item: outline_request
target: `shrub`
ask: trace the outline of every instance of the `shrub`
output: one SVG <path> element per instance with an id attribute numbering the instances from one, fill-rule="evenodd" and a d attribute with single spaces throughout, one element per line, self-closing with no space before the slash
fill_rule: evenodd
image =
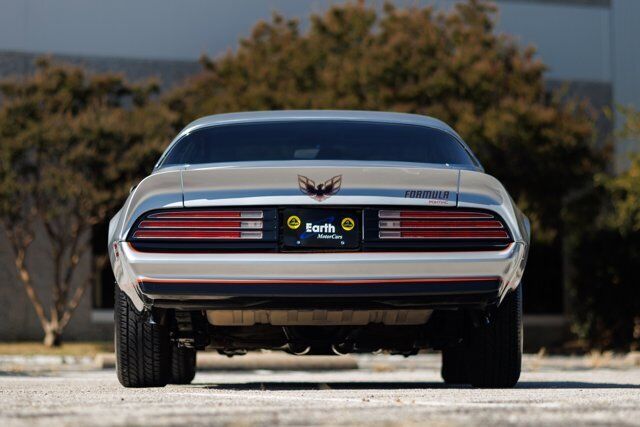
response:
<path id="1" fill-rule="evenodd" d="M 310 28 L 303 32 L 297 22 L 275 15 L 272 21 L 258 23 L 237 49 L 219 58 L 203 57 L 203 71 L 167 97 L 166 102 L 179 117 L 182 125 L 200 116 L 233 111 L 312 108 L 382 110 L 432 115 L 452 125 L 470 145 L 489 173 L 500 179 L 532 222 L 534 243 L 525 280 L 532 283 L 525 303 L 527 311 L 545 311 L 563 309 L 548 303 L 562 293 L 562 209 L 565 197 L 591 183 L 593 176 L 605 164 L 605 156 L 591 147 L 593 121 L 588 107 L 583 104 L 548 95 L 543 78 L 545 66 L 536 56 L 533 48 L 520 46 L 510 37 L 496 33 L 493 20 L 495 6 L 485 2 L 472 0 L 458 4 L 449 12 L 438 12 L 432 7 L 396 8 L 387 4 L 381 14 L 363 2 L 332 7 L 322 15 L 312 15 Z"/>
<path id="2" fill-rule="evenodd" d="M 640 264 L 640 155 L 634 155 L 628 170 L 616 176 L 599 175 L 596 180 L 595 199 L 585 200 L 580 204 L 587 209 L 581 215 L 587 218 L 587 224 L 575 232 L 570 250 L 572 270 L 570 276 L 571 313 L 574 320 L 574 330 L 593 346 L 605 348 L 640 349 L 640 282 L 637 271 Z M 640 141 L 640 112 L 626 108 L 622 112 L 626 119 L 619 137 Z"/>

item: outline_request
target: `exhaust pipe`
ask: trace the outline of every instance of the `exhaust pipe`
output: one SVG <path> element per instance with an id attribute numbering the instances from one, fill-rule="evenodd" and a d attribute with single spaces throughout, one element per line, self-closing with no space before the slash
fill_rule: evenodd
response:
<path id="1" fill-rule="evenodd" d="M 353 353 L 355 349 L 355 345 L 348 343 L 342 343 L 335 345 L 331 345 L 331 350 L 332 350 L 334 354 L 341 356 L 346 355 L 349 353 Z"/>

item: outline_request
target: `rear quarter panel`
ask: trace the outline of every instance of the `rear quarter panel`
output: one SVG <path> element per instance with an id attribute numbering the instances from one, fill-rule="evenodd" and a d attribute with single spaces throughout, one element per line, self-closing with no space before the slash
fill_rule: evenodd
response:
<path id="1" fill-rule="evenodd" d="M 485 173 L 465 170 L 460 170 L 460 176 L 458 202 L 458 207 L 469 208 L 476 208 L 489 209 L 498 212 L 506 222 L 509 227 L 515 241 L 529 244 L 530 238 L 530 230 L 529 221 L 525 215 L 519 210 L 503 185 L 495 178 Z"/>
<path id="2" fill-rule="evenodd" d="M 510 230 L 515 244 L 519 253 L 516 258 L 518 263 L 515 268 L 502 285 L 502 297 L 506 296 L 507 290 L 514 290 L 519 286 L 523 276 L 527 261 L 530 243 L 530 224 L 528 219 L 518 208 L 515 203 L 502 184 L 495 178 L 485 173 L 462 170 L 460 176 L 458 207 L 483 208 L 493 210 L 502 216 Z"/>
<path id="3" fill-rule="evenodd" d="M 123 207 L 112 219 L 109 226 L 109 244 L 108 251 L 114 275 L 119 286 L 131 299 L 138 309 L 142 309 L 141 301 L 138 295 L 138 289 L 136 279 L 128 264 L 122 260 L 122 249 L 121 242 L 125 240 L 128 232 L 138 216 L 151 209 L 166 208 L 178 208 L 183 206 L 182 188 L 180 170 L 168 170 L 153 174 L 141 181 L 139 185 L 131 192 Z"/>

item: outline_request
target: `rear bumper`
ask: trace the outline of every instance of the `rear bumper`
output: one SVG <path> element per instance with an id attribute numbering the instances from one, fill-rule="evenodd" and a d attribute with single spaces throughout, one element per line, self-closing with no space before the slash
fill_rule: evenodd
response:
<path id="1" fill-rule="evenodd" d="M 253 282 L 189 281 L 173 281 L 143 280 L 139 281 L 139 286 L 142 293 L 152 298 L 173 297 L 178 299 L 184 296 L 197 298 L 213 296 L 217 298 L 234 297 L 370 297 L 409 296 L 470 293 L 477 292 L 495 292 L 499 290 L 500 278 L 473 278 L 450 280 L 437 279 L 398 281 L 312 281 L 280 282 L 258 281 Z"/>
<path id="2" fill-rule="evenodd" d="M 469 278 L 458 280 L 437 280 L 401 282 L 381 282 L 353 283 L 349 282 L 259 283 L 163 282 L 140 282 L 139 286 L 146 298 L 153 298 L 152 304 L 157 307 L 184 309 L 259 310 L 364 310 L 389 309 L 433 308 L 447 308 L 453 306 L 486 306 L 498 302 L 501 283 L 499 278 Z"/>
<path id="3" fill-rule="evenodd" d="M 448 295 L 454 302 L 460 295 L 482 295 L 481 301 L 499 298 L 510 288 L 515 288 L 520 281 L 526 260 L 526 245 L 517 241 L 502 251 L 464 252 L 386 252 L 290 253 L 158 253 L 138 252 L 125 242 L 120 242 L 115 252 L 114 269 L 118 283 L 138 307 L 163 304 L 168 305 L 192 302 L 203 306 L 224 300 L 254 298 L 280 298 L 353 297 L 358 299 L 400 297 L 433 297 L 446 303 Z"/>

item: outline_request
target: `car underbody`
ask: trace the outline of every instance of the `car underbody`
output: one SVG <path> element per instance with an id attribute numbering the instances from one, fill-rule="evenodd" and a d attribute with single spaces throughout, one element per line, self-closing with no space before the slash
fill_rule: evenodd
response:
<path id="1" fill-rule="evenodd" d="M 298 355 L 339 355 L 351 353 L 366 353 L 385 352 L 410 356 L 423 349 L 441 349 L 448 346 L 455 346 L 464 340 L 464 332 L 469 327 L 479 327 L 488 323 L 492 307 L 483 309 L 448 309 L 442 310 L 420 309 L 396 310 L 280 310 L 270 311 L 224 310 L 190 311 L 154 308 L 153 318 L 167 323 L 170 330 L 171 338 L 178 345 L 201 350 L 210 349 L 229 356 L 245 354 L 250 351 L 264 349 L 279 350 Z"/>

